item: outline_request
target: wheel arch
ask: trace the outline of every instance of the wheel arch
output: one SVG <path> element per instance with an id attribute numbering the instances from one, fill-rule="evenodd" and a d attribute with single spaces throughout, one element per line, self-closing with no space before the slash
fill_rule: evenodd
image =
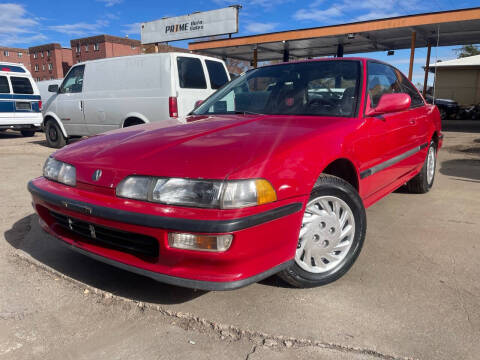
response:
<path id="1" fill-rule="evenodd" d="M 60 120 L 55 113 L 51 112 L 47 112 L 44 117 L 43 120 L 42 126 L 45 130 L 45 125 L 47 121 L 55 121 L 60 128 L 64 137 L 68 139 L 68 135 L 65 128 Z"/>
<path id="2" fill-rule="evenodd" d="M 132 112 L 127 114 L 126 114 L 121 123 L 121 128 L 123 128 L 125 127 L 125 123 L 128 122 L 129 119 L 137 119 L 143 122 L 144 123 L 150 123 L 150 122 L 147 117 L 142 114 L 136 112 Z"/>
<path id="3" fill-rule="evenodd" d="M 351 160 L 347 158 L 343 157 L 331 161 L 324 167 L 319 176 L 323 174 L 332 175 L 340 178 L 346 181 L 351 185 L 359 192 L 359 174 L 357 168 Z"/>

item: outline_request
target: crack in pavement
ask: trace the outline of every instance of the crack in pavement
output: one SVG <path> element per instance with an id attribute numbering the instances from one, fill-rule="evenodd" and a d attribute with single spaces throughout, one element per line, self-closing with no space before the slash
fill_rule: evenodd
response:
<path id="1" fill-rule="evenodd" d="M 51 268 L 35 259 L 20 249 L 17 249 L 11 254 L 18 259 L 45 271 L 50 274 L 68 281 L 84 293 L 84 295 L 97 297 L 98 302 L 105 300 L 104 305 L 110 305 L 112 300 L 132 304 L 138 307 L 140 311 L 144 312 L 146 310 L 156 311 L 162 315 L 167 317 L 180 319 L 178 326 L 186 330 L 191 330 L 203 332 L 209 332 L 221 340 L 228 340 L 232 341 L 247 340 L 254 344 L 251 352 L 247 355 L 247 359 L 254 353 L 258 345 L 262 344 L 270 348 L 285 349 L 292 349 L 306 347 L 313 347 L 347 353 L 371 356 L 383 360 L 418 360 L 417 358 L 397 356 L 382 353 L 378 351 L 365 348 L 354 347 L 341 344 L 323 342 L 306 339 L 269 334 L 254 330 L 244 329 L 231 325 L 222 324 L 187 313 L 174 311 L 166 309 L 159 305 L 135 300 L 115 295 L 111 293 L 83 283 Z"/>

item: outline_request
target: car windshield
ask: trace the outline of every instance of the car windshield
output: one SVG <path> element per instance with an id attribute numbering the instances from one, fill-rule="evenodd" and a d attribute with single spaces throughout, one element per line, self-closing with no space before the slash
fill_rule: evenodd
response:
<path id="1" fill-rule="evenodd" d="M 230 114 L 244 113 L 252 114 L 293 115 L 334 116 L 351 117 L 355 116 L 360 83 L 360 62 L 352 60 L 332 60 L 328 61 L 314 61 L 268 66 L 249 71 L 231 82 L 214 94 L 191 113 L 195 115 Z"/>

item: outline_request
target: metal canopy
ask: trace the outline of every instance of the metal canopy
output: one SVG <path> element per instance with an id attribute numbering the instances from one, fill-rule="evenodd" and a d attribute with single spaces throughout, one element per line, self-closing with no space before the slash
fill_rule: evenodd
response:
<path id="1" fill-rule="evenodd" d="M 436 45 L 438 39 L 440 46 L 462 45 L 480 43 L 480 7 L 465 9 L 405 16 L 338 25 L 249 36 L 190 43 L 189 50 L 201 53 L 220 57 L 251 61 L 255 53 L 256 60 L 261 61 L 316 57 L 335 55 L 343 44 L 343 54 L 350 54 L 368 52 L 394 50 L 411 48 L 412 42 L 412 33 L 415 32 L 414 47 L 426 47 L 428 43 Z"/>

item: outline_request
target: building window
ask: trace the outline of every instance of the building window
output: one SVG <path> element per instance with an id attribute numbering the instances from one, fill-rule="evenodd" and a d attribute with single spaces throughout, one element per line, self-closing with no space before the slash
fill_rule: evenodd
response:
<path id="1" fill-rule="evenodd" d="M 52 77 L 49 79 L 54 80 L 55 79 L 54 76 L 50 76 Z"/>
<path id="2" fill-rule="evenodd" d="M 53 66 L 52 63 L 48 63 L 48 70 L 53 70 Z"/>
<path id="3" fill-rule="evenodd" d="M 40 52 L 41 57 L 43 58 L 44 56 L 44 52 L 42 52 L 44 51 Z"/>
<path id="4" fill-rule="evenodd" d="M 42 71 L 45 71 L 45 64 L 42 64 Z"/>
<path id="5" fill-rule="evenodd" d="M 132 44 L 131 47 L 132 50 L 136 49 L 136 46 Z"/>
<path id="6" fill-rule="evenodd" d="M 76 46 L 76 52 L 79 53 L 81 52 L 81 45 L 78 43 Z"/>
<path id="7" fill-rule="evenodd" d="M 39 65 L 37 64 L 35 64 L 35 71 L 38 72 L 39 70 Z"/>
<path id="8" fill-rule="evenodd" d="M 86 44 L 85 47 L 85 51 L 88 52 L 89 48 L 88 44 Z"/>
<path id="9" fill-rule="evenodd" d="M 39 81 L 41 81 L 40 77 L 37 77 L 36 79 L 37 83 Z"/>
<path id="10" fill-rule="evenodd" d="M 18 57 L 21 58 L 22 58 L 23 54 L 22 52 L 18 52 Z"/>
<path id="11" fill-rule="evenodd" d="M 46 55 L 48 57 L 50 57 L 50 50 L 47 50 Z"/>
<path id="12" fill-rule="evenodd" d="M 35 53 L 37 52 L 33 53 L 33 58 L 36 59 L 37 57 L 37 53 Z"/>
<path id="13" fill-rule="evenodd" d="M 97 43 L 95 43 L 93 47 L 94 51 L 99 51 L 99 44 Z"/>
<path id="14" fill-rule="evenodd" d="M 9 55 L 9 51 L 8 50 L 4 50 L 4 56 L 8 57 Z"/>

